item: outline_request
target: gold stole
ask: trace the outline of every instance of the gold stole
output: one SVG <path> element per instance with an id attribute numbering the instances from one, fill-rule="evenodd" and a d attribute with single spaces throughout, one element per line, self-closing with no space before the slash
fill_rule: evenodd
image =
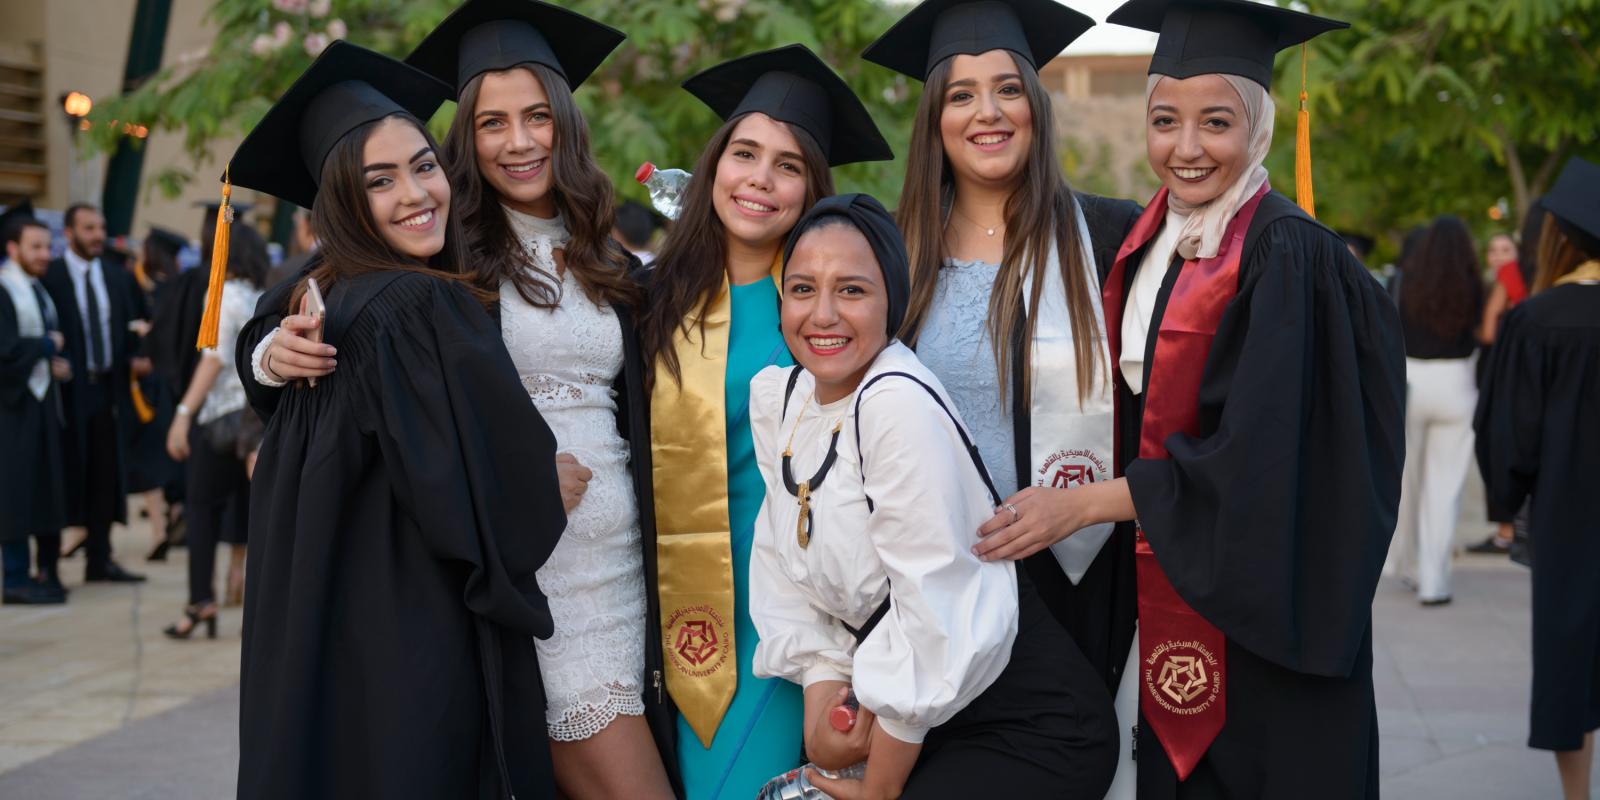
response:
<path id="1" fill-rule="evenodd" d="M 657 364 L 651 401 L 652 473 L 656 511 L 659 598 L 667 691 L 704 746 L 708 748 L 737 688 L 737 666 L 734 636 L 735 598 L 732 563 L 726 440 L 725 384 L 731 322 L 731 298 L 727 276 L 700 326 L 694 318 L 675 334 L 673 345 L 680 366 L 681 384 Z M 772 279 L 781 286 L 781 260 L 774 260 Z"/>
<path id="2" fill-rule="evenodd" d="M 1552 287 L 1576 283 L 1600 281 L 1600 260 L 1591 260 L 1581 264 L 1565 275 L 1557 279 L 1552 283 Z"/>

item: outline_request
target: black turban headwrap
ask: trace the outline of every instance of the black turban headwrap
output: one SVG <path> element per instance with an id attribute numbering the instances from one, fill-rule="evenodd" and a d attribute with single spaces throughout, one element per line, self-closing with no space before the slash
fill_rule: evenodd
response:
<path id="1" fill-rule="evenodd" d="M 888 306 L 887 329 L 889 337 L 893 339 L 905 316 L 909 298 L 909 261 L 902 235 L 893 218 L 878 200 L 867 194 L 856 193 L 831 196 L 820 201 L 801 217 L 790 234 L 783 252 L 783 267 L 785 274 L 793 251 L 800 238 L 810 229 L 837 219 L 847 222 L 865 237 L 874 254 L 883 277 Z"/>

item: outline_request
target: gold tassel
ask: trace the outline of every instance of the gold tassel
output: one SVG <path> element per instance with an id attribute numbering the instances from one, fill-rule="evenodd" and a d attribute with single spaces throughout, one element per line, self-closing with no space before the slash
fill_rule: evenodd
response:
<path id="1" fill-rule="evenodd" d="M 150 405 L 143 394 L 137 378 L 131 378 L 130 394 L 133 406 L 140 424 L 147 424 L 155 418 L 155 411 Z"/>
<path id="2" fill-rule="evenodd" d="M 233 212 L 230 204 L 231 190 L 229 171 L 225 168 L 221 204 L 218 211 L 214 235 L 214 242 L 206 302 L 196 346 L 196 350 L 213 349 L 217 346 L 221 298 L 227 271 L 231 227 Z"/>
<path id="3" fill-rule="evenodd" d="M 1307 46 L 1302 43 L 1302 85 L 1299 97 L 1299 108 L 1297 118 L 1295 162 L 1295 183 L 1297 204 L 1309 215 L 1315 218 L 1315 213 L 1310 150 L 1310 129 L 1309 112 L 1307 106 L 1308 95 L 1306 90 Z"/>

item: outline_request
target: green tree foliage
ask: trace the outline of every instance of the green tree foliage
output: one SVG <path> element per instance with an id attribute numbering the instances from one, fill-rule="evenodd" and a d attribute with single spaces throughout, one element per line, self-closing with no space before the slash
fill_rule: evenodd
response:
<path id="1" fill-rule="evenodd" d="M 681 81 L 698 70 L 731 57 L 793 43 L 808 45 L 841 73 L 868 106 L 887 139 L 903 155 L 917 88 L 901 77 L 858 59 L 859 52 L 894 21 L 899 12 L 869 0 L 561 0 L 563 4 L 624 31 L 629 38 L 576 94 L 590 127 L 596 159 L 625 193 L 644 198 L 631 176 L 644 160 L 688 169 L 719 122 L 714 114 L 678 87 Z M 208 14 L 217 36 L 206 52 L 185 54 L 133 92 L 95 106 L 90 140 L 105 150 L 114 146 L 128 120 L 155 130 L 181 131 L 189 165 L 169 165 L 148 177 L 148 183 L 170 194 L 180 191 L 222 137 L 231 138 L 251 127 L 330 39 L 341 38 L 402 58 L 457 4 L 454 0 L 215 0 Z M 869 191 L 889 200 L 898 193 L 901 171 L 897 162 L 848 166 L 835 173 L 842 191 Z M 441 134 L 454 106 L 447 105 L 431 124 Z"/>
<path id="2" fill-rule="evenodd" d="M 1318 213 L 1331 226 L 1389 236 L 1391 249 L 1405 229 L 1443 213 L 1457 214 L 1481 230 L 1516 226 L 1528 203 L 1546 190 L 1569 155 L 1600 158 L 1600 0 L 1312 0 L 1310 11 L 1352 22 L 1352 30 L 1325 35 L 1311 43 L 1309 88 Z M 1277 134 L 1270 168 L 1280 188 L 1292 192 L 1294 130 L 1300 72 L 1300 51 L 1296 47 L 1280 57 Z M 1509 200 L 1505 220 L 1491 223 L 1487 210 Z"/>

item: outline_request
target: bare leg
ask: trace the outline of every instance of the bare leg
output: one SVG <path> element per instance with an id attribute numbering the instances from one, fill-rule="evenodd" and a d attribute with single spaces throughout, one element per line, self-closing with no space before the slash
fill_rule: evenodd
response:
<path id="1" fill-rule="evenodd" d="M 1562 786 L 1564 800 L 1589 800 L 1590 775 L 1594 752 L 1594 731 L 1585 735 L 1582 749 L 1570 751 L 1556 751 L 1555 756 Z"/>
<path id="2" fill-rule="evenodd" d="M 166 524 L 167 514 L 163 491 L 159 488 L 143 492 L 143 498 L 150 523 L 152 539 L 152 548 L 166 541 L 167 535 Z"/>
<path id="3" fill-rule="evenodd" d="M 575 742 L 551 741 L 552 756 L 557 780 L 562 796 L 574 800 L 607 800 L 615 798 L 672 800 L 673 796 L 660 756 L 643 717 L 619 715 L 604 729 L 593 737 Z"/>

